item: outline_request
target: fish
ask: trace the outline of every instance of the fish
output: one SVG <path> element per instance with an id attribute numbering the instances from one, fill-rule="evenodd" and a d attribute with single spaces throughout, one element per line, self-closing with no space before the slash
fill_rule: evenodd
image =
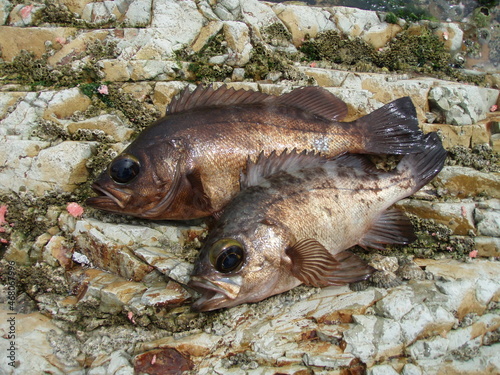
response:
<path id="1" fill-rule="evenodd" d="M 419 152 L 423 133 L 419 130 L 415 107 L 409 97 L 400 98 L 353 122 L 340 122 L 347 115 L 347 104 L 321 87 L 301 87 L 279 97 L 255 91 L 231 88 L 224 85 L 217 89 L 200 85 L 191 93 L 187 87 L 167 107 L 166 116 L 142 131 L 134 141 L 108 165 L 91 186 L 98 195 L 87 199 L 87 205 L 106 211 L 155 220 L 187 220 L 212 216 L 221 210 L 239 190 L 239 174 L 245 167 L 248 155 L 256 159 L 261 152 L 269 154 L 273 151 L 281 152 L 285 149 L 314 150 L 330 158 L 345 153 L 401 154 Z"/>
<path id="2" fill-rule="evenodd" d="M 201 248 L 188 284 L 200 296 L 191 307 L 197 311 L 207 311 L 235 306 L 244 303 L 258 302 L 270 296 L 282 293 L 302 284 L 318 287 L 341 285 L 366 280 L 375 270 L 349 249 L 356 245 L 366 248 L 383 249 L 385 244 L 408 244 L 416 239 L 411 222 L 403 211 L 390 207 L 396 202 L 415 193 L 426 184 L 442 169 L 447 153 L 436 133 L 428 133 L 423 139 L 423 152 L 405 155 L 393 170 L 387 171 L 377 169 L 367 156 L 349 154 L 330 159 L 306 152 L 273 153 L 267 157 L 260 156 L 255 163 L 249 162 L 246 173 L 241 178 L 241 190 L 226 207 Z"/>

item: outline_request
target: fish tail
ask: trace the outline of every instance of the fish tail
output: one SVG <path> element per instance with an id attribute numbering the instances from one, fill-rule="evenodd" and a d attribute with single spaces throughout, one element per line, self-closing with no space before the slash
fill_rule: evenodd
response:
<path id="1" fill-rule="evenodd" d="M 401 154 L 414 153 L 422 151 L 422 138 L 423 134 L 419 128 L 415 107 L 409 97 L 403 97 L 385 105 L 371 113 L 355 121 L 362 135 L 363 153 Z"/>
<path id="2" fill-rule="evenodd" d="M 413 189 L 412 194 L 417 191 L 429 182 L 440 172 L 444 165 L 448 152 L 443 148 L 442 143 L 437 133 L 433 132 L 425 135 L 422 142 L 423 151 L 419 153 L 405 155 L 401 160 L 396 169 L 402 174 L 406 171 L 410 171 L 415 185 Z"/>

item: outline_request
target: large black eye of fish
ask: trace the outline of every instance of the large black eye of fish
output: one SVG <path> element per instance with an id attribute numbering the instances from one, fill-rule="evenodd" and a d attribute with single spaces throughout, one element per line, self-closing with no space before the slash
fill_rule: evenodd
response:
<path id="1" fill-rule="evenodd" d="M 131 182 L 140 172 L 140 164 L 138 160 L 133 155 L 125 154 L 114 160 L 111 164 L 109 168 L 109 174 L 112 179 L 117 183 L 123 184 Z"/>
<path id="2" fill-rule="evenodd" d="M 244 262 L 245 251 L 241 243 L 233 239 L 223 239 L 216 242 L 210 249 L 210 261 L 217 271 L 223 273 L 227 273 L 239 270 Z"/>

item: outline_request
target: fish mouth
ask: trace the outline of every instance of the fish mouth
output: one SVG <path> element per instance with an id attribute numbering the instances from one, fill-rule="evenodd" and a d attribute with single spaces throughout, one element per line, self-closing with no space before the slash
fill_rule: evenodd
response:
<path id="1" fill-rule="evenodd" d="M 126 205 L 129 201 L 131 197 L 131 194 L 119 189 L 108 189 L 101 187 L 98 183 L 94 183 L 91 187 L 93 191 L 100 195 L 95 197 L 91 197 L 86 200 L 86 204 L 90 206 L 109 211 L 120 212 L 118 211 L 124 210 Z"/>
<path id="2" fill-rule="evenodd" d="M 193 310 L 203 312 L 231 306 L 232 302 L 236 297 L 240 288 L 232 282 L 228 282 L 227 280 L 220 282 L 221 285 L 217 285 L 217 281 L 214 282 L 202 277 L 192 276 L 191 279 L 187 285 L 191 288 L 200 293 L 201 297 L 192 304 Z"/>

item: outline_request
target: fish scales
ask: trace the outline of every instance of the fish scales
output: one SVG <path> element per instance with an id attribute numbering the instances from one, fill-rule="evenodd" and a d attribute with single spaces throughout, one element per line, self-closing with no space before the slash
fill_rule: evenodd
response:
<path id="1" fill-rule="evenodd" d="M 312 150 L 330 158 L 345 153 L 413 153 L 419 151 L 422 134 L 419 129 L 414 106 L 409 98 L 399 99 L 353 122 L 339 122 L 347 112 L 347 105 L 327 91 L 317 87 L 304 87 L 278 97 L 244 90 L 232 90 L 224 86 L 216 90 L 210 87 L 205 89 L 199 87 L 192 93 L 185 91 L 169 108 L 167 116 L 144 130 L 108 167 L 93 184 L 93 189 L 100 195 L 88 199 L 87 203 L 91 206 L 113 212 L 131 215 L 149 219 L 192 219 L 211 215 L 221 210 L 239 190 L 238 178 L 249 156 L 255 160 L 262 151 L 268 155 L 273 151 L 296 150 Z"/>
<path id="2" fill-rule="evenodd" d="M 424 136 L 422 153 L 405 155 L 393 171 L 378 170 L 365 156 L 347 155 L 328 160 L 311 153 L 273 153 L 268 157 L 261 155 L 255 163 L 249 162 L 246 173 L 241 179 L 241 191 L 227 206 L 203 246 L 189 285 L 201 292 L 201 297 L 193 306 L 199 310 L 211 310 L 247 302 L 257 302 L 269 296 L 286 291 L 302 283 L 315 286 L 338 285 L 366 279 L 374 270 L 346 249 L 356 245 L 381 249 L 386 243 L 405 244 L 415 239 L 411 223 L 402 212 L 389 208 L 392 204 L 416 192 L 439 172 L 444 164 L 446 153 L 437 135 L 433 133 Z"/>

